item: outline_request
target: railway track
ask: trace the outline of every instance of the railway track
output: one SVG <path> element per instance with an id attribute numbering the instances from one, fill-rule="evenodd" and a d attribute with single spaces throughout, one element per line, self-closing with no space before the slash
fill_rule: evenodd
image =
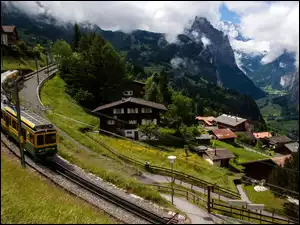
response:
<path id="1" fill-rule="evenodd" d="M 131 213 L 140 218 L 144 219 L 144 220 L 154 224 L 173 224 L 177 222 L 175 218 L 168 218 L 162 217 L 129 201 L 117 195 L 116 195 L 84 178 L 73 172 L 64 165 L 57 162 L 51 161 L 40 161 L 40 163 L 50 169 L 54 172 L 60 175 L 79 186 L 97 196 Z M 13 150 L 2 140 L 1 141 L 16 157 L 20 158 L 20 156 Z M 25 163 L 35 170 L 37 170 L 27 162 Z M 44 174 L 41 175 L 45 176 Z"/>

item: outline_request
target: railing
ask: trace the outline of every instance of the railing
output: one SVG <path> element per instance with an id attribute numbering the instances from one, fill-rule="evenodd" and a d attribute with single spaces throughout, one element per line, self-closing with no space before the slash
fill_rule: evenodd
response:
<path id="1" fill-rule="evenodd" d="M 51 71 L 57 68 L 52 66 L 55 66 L 57 64 L 50 64 L 50 66 L 49 64 L 47 68 L 47 66 L 39 69 L 39 70 L 31 72 L 31 73 L 25 75 L 24 78 L 26 79 L 34 75 L 35 73 L 40 72 L 48 68 L 51 68 Z"/>
<path id="2" fill-rule="evenodd" d="M 196 194 L 184 189 L 181 189 L 173 187 L 173 188 L 169 186 L 165 186 L 156 184 L 150 184 L 150 186 L 152 186 L 156 187 L 158 191 L 174 191 L 173 193 L 177 195 L 183 196 L 184 197 L 188 200 L 192 201 L 194 203 L 202 206 L 205 208 L 207 208 L 207 200 L 203 198 Z"/>
<path id="3" fill-rule="evenodd" d="M 299 219 L 295 218 L 285 218 L 276 216 L 275 217 L 273 213 L 270 215 L 263 214 L 263 212 L 261 209 L 259 213 L 246 208 L 247 207 L 236 207 L 224 204 L 218 203 L 216 203 L 213 198 L 212 201 L 209 203 L 212 210 L 213 209 L 221 212 L 223 213 L 238 216 L 242 219 L 248 218 L 248 221 L 253 220 L 261 222 L 270 223 L 281 223 L 285 224 L 294 223 L 299 223 Z"/>
<path id="4" fill-rule="evenodd" d="M 147 167 L 146 164 L 140 161 L 131 158 L 122 154 L 100 141 L 87 134 L 87 136 L 95 141 L 102 146 L 107 149 L 118 157 L 122 159 L 131 163 L 141 166 L 146 166 L 146 170 L 153 171 L 151 172 L 156 171 L 156 173 L 172 176 L 173 174 L 176 175 L 176 179 L 181 180 L 181 179 L 188 182 L 196 185 L 205 189 L 209 186 L 213 186 L 213 192 L 216 193 L 220 194 L 226 197 L 234 199 L 240 199 L 240 194 L 219 186 L 215 184 L 205 181 L 199 178 L 197 178 L 193 176 L 179 171 L 157 166 L 149 165 L 148 163 Z"/>

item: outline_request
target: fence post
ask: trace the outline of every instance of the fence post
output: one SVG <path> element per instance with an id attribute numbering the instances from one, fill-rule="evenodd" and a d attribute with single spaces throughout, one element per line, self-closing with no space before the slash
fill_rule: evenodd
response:
<path id="1" fill-rule="evenodd" d="M 187 201 L 189 197 L 188 192 L 187 190 L 186 195 L 187 199 Z"/>
<path id="2" fill-rule="evenodd" d="M 207 199 L 208 213 L 212 212 L 211 211 L 210 204 L 210 196 L 211 188 L 212 187 L 208 186 L 208 190 Z"/>
<path id="3" fill-rule="evenodd" d="M 261 223 L 262 210 L 260 210 L 260 225 Z"/>
<path id="4" fill-rule="evenodd" d="M 274 220 L 274 208 L 272 211 L 272 223 Z"/>

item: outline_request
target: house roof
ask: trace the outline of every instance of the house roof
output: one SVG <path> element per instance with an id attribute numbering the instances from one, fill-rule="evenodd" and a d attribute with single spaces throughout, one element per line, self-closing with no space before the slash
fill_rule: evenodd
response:
<path id="1" fill-rule="evenodd" d="M 283 145 L 290 150 L 292 152 L 297 152 L 299 148 L 299 143 L 297 142 L 292 142 L 294 143 L 288 143 Z"/>
<path id="2" fill-rule="evenodd" d="M 207 125 L 211 126 L 213 121 L 215 120 L 215 117 L 212 116 L 206 117 L 197 116 L 195 119 L 197 120 L 204 121 Z"/>
<path id="3" fill-rule="evenodd" d="M 103 105 L 98 107 L 91 112 L 94 112 L 101 111 L 101 110 L 113 107 L 119 105 L 129 102 L 135 103 L 141 105 L 147 106 L 149 107 L 158 109 L 166 111 L 168 109 L 162 104 L 161 104 L 149 101 L 142 99 L 131 97 L 129 98 L 122 99 L 108 104 Z"/>
<path id="4" fill-rule="evenodd" d="M 278 157 L 273 157 L 271 160 L 277 164 L 277 165 L 282 167 L 282 165 L 283 167 L 287 158 L 288 160 L 291 156 L 290 154 L 288 155 L 286 155 Z"/>
<path id="5" fill-rule="evenodd" d="M 283 143 L 287 143 L 293 140 L 291 140 L 291 139 L 286 136 L 274 136 L 266 138 L 271 144 Z"/>
<path id="6" fill-rule="evenodd" d="M 229 159 L 233 158 L 236 156 L 233 153 L 225 149 L 210 149 L 206 151 L 206 153 L 210 159 L 214 161 L 214 160 Z"/>
<path id="7" fill-rule="evenodd" d="M 208 147 L 201 145 L 196 147 L 193 149 L 197 152 L 205 152 L 208 148 Z"/>
<path id="8" fill-rule="evenodd" d="M 268 137 L 272 137 L 272 135 L 268 132 L 261 132 L 257 133 L 253 133 L 253 136 L 257 139 Z"/>
<path id="9" fill-rule="evenodd" d="M 201 134 L 201 135 L 194 138 L 197 140 L 205 140 L 203 139 L 207 140 L 205 139 L 211 139 L 211 135 L 207 134 Z"/>
<path id="10" fill-rule="evenodd" d="M 219 139 L 224 139 L 235 138 L 237 137 L 235 133 L 230 130 L 231 129 L 225 128 L 227 129 L 216 129 L 212 130 L 213 134 Z"/>
<path id="11" fill-rule="evenodd" d="M 15 28 L 17 27 L 14 26 L 2 26 L 3 31 L 6 33 L 13 33 Z"/>
<path id="12" fill-rule="evenodd" d="M 243 118 L 238 117 L 225 114 L 222 114 L 222 115 L 216 118 L 215 121 L 221 123 L 226 124 L 232 126 L 236 126 L 248 120 Z"/>

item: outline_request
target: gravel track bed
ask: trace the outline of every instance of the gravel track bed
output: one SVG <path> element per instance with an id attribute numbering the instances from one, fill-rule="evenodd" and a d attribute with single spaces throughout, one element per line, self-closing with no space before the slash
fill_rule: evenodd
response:
<path id="1" fill-rule="evenodd" d="M 69 192 L 81 198 L 96 207 L 104 211 L 110 215 L 123 222 L 129 224 L 150 224 L 149 222 L 142 219 L 123 209 L 111 203 L 104 200 L 84 189 L 68 180 L 60 175 L 59 175 L 54 172 L 43 166 L 38 164 L 31 159 L 25 155 L 26 164 L 27 163 L 37 171 L 55 183 L 59 186 L 63 187 L 65 189 Z M 1 133 L 1 140 L 13 151 L 19 156 L 20 155 L 19 148 L 15 146 L 15 144 L 8 140 L 6 136 Z"/>

